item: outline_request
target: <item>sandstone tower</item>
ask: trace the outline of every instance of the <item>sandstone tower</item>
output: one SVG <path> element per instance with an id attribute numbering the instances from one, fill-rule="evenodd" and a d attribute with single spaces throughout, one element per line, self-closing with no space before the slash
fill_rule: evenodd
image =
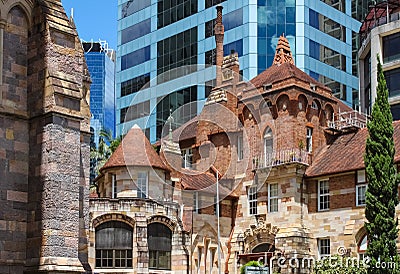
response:
<path id="1" fill-rule="evenodd" d="M 90 120 L 89 97 L 90 78 L 84 59 L 84 54 L 73 23 L 66 15 L 60 0 L 0 0 L 0 210 L 0 273 L 76 273 L 89 272 L 87 261 L 87 251 L 89 163 Z"/>

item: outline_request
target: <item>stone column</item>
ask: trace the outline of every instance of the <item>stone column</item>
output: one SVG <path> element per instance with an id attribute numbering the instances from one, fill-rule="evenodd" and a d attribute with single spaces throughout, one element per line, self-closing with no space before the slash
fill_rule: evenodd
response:
<path id="1" fill-rule="evenodd" d="M 51 113 L 31 120 L 30 135 L 30 164 L 28 220 L 29 218 L 27 249 L 27 273 L 81 273 L 85 271 L 79 259 L 80 218 L 85 208 L 82 203 L 84 192 L 80 187 L 81 167 L 82 166 L 80 121 L 60 114 Z"/>

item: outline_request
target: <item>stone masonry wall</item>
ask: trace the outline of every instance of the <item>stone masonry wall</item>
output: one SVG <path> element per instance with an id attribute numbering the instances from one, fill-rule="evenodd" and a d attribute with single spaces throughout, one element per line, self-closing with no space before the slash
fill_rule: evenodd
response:
<path id="1" fill-rule="evenodd" d="M 29 127 L 27 117 L 27 65 L 28 23 L 26 15 L 20 7 L 16 6 L 9 11 L 1 29 L 3 37 L 3 61 L 1 74 L 0 101 L 0 217 L 0 273 L 22 273 L 26 255 L 26 239 L 28 191 L 29 133 Z"/>
<path id="2" fill-rule="evenodd" d="M 79 39 L 73 25 L 66 16 L 60 0 L 24 0 L 18 1 L 0 1 L 0 34 L 3 42 L 0 54 L 0 209 L 0 273 L 59 272 L 85 272 L 83 266 L 87 266 L 88 193 L 89 175 L 89 126 L 90 112 L 88 102 L 90 79 L 86 67 Z"/>

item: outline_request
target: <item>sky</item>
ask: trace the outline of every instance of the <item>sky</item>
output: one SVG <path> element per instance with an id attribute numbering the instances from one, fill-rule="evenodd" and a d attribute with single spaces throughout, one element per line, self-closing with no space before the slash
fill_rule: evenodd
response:
<path id="1" fill-rule="evenodd" d="M 117 43 L 117 0 L 61 0 L 67 15 L 70 16 L 72 7 L 74 10 L 74 20 L 80 39 L 87 41 L 98 41 L 99 39 L 106 40 L 109 44 L 109 48 L 116 49 Z"/>

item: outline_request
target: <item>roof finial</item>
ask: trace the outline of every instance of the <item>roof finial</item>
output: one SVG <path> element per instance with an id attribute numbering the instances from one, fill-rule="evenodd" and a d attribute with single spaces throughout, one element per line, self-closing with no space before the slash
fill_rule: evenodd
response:
<path id="1" fill-rule="evenodd" d="M 287 39 L 283 34 L 279 39 L 276 49 L 275 57 L 274 58 L 273 65 L 280 65 L 284 63 L 287 63 L 294 64 L 294 62 L 292 54 L 290 49 L 290 45 Z"/>

